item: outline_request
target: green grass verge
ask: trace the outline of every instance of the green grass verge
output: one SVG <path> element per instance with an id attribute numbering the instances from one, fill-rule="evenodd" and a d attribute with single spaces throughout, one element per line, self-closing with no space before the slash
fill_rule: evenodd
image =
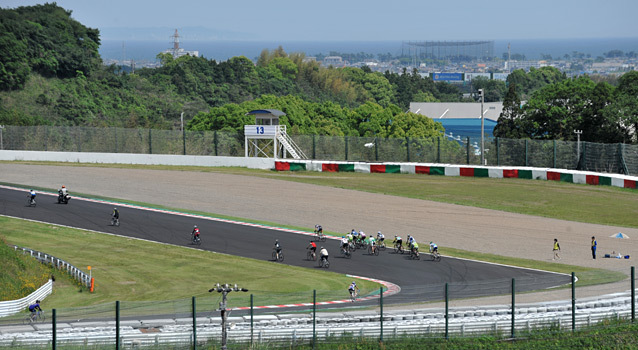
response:
<path id="1" fill-rule="evenodd" d="M 555 181 L 543 181 L 520 179 L 505 179 L 437 176 L 406 174 L 325 173 L 304 171 L 294 172 L 280 172 L 230 167 L 159 166 L 108 164 L 57 163 L 51 162 L 10 162 L 18 164 L 26 164 L 91 167 L 128 168 L 185 171 L 213 172 L 261 177 L 377 193 L 477 207 L 581 222 L 638 228 L 638 194 L 637 190 L 605 186 L 581 185 Z"/>
<path id="2" fill-rule="evenodd" d="M 234 284 L 249 289 L 249 293 L 234 293 L 229 299 L 229 306 L 249 306 L 249 294 L 254 294 L 255 305 L 312 302 L 312 290 L 317 289 L 317 300 L 330 300 L 347 298 L 347 288 L 352 278 L 324 270 L 320 271 L 251 259 L 109 235 L 4 217 L 0 217 L 0 231 L 8 243 L 31 248 L 59 257 L 86 271 L 86 266 L 92 266 L 92 273 L 96 280 L 96 292 L 90 293 L 69 281 L 57 281 L 53 294 L 46 299 L 44 305 L 47 309 L 73 307 L 101 304 L 118 300 L 134 302 L 139 301 L 156 301 L 182 299 L 179 309 L 184 312 L 189 312 L 191 296 L 198 296 L 201 303 L 217 306 L 220 294 L 206 292 L 217 282 Z M 175 309 L 175 303 L 159 303 L 131 303 L 138 309 L 143 306 L 155 313 Z M 359 281 L 364 295 L 378 291 L 379 285 L 369 281 Z"/>
<path id="3" fill-rule="evenodd" d="M 35 291 L 42 285 L 47 282 L 50 276 L 50 271 L 46 267 L 30 257 L 24 256 L 16 252 L 13 248 L 8 245 L 4 239 L 0 235 L 0 265 L 2 268 L 2 273 L 0 273 L 0 301 L 14 300 L 19 299 Z"/>

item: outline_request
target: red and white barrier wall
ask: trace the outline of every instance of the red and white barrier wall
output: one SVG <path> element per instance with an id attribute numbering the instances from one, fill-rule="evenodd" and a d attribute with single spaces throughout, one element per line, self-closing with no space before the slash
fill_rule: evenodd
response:
<path id="1" fill-rule="evenodd" d="M 481 177 L 498 178 L 512 178 L 533 179 L 593 185 L 603 185 L 637 189 L 638 177 L 618 174 L 612 174 L 588 172 L 573 170 L 545 168 L 519 167 L 496 167 L 472 165 L 462 165 L 415 163 L 380 163 L 344 162 L 305 160 L 277 160 L 274 167 L 278 171 L 298 171 L 302 170 L 326 172 L 351 172 L 374 173 L 396 173 L 419 174 L 451 176 Z"/>

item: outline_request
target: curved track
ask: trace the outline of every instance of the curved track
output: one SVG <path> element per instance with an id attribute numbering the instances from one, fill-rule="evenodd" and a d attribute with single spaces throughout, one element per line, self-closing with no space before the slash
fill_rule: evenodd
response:
<path id="1" fill-rule="evenodd" d="M 278 238 L 285 252 L 285 264 L 318 269 L 316 262 L 306 260 L 306 247 L 311 239 L 307 236 L 275 229 L 227 222 L 183 214 L 169 213 L 145 208 L 117 205 L 121 216 L 121 227 L 109 226 L 113 204 L 106 202 L 73 198 L 68 205 L 57 204 L 55 195 L 38 194 L 38 207 L 26 207 L 26 192 L 0 186 L 0 214 L 127 236 L 171 244 L 195 247 L 190 245 L 190 231 L 195 223 L 201 228 L 203 243 L 195 248 L 263 260 L 270 260 L 274 241 Z M 389 248 L 378 256 L 370 256 L 358 249 L 350 260 L 338 257 L 338 242 L 330 239 L 323 243 L 331 253 L 330 271 L 369 277 L 394 283 L 401 287 L 401 292 L 384 300 L 390 303 L 442 300 L 445 282 L 449 284 L 450 298 L 464 298 L 508 293 L 511 289 L 511 279 L 516 278 L 517 292 L 542 289 L 569 283 L 570 277 L 565 275 L 446 257 L 439 262 L 429 261 L 428 254 L 423 254 L 421 261 L 410 260 L 407 255 L 394 254 Z"/>

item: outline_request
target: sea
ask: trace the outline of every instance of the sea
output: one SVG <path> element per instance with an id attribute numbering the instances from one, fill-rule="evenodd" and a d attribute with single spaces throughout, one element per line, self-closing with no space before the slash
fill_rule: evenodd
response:
<path id="1" fill-rule="evenodd" d="M 218 61 L 224 61 L 236 56 L 244 56 L 250 59 L 256 59 L 263 49 L 274 50 L 280 46 L 288 53 L 304 52 L 306 56 L 327 55 L 331 52 L 346 53 L 358 53 L 362 52 L 375 55 L 391 53 L 394 57 L 400 55 L 404 49 L 402 41 L 254 41 L 194 41 L 182 40 L 180 47 L 188 51 L 199 51 L 200 56 Z M 632 38 L 557 39 L 494 40 L 494 56 L 500 57 L 507 52 L 507 45 L 511 45 L 511 54 L 522 54 L 529 60 L 536 60 L 541 59 L 542 55 L 550 55 L 554 58 L 562 58 L 567 54 L 572 55 L 575 51 L 595 58 L 613 50 L 619 50 L 625 53 L 632 52 L 638 53 L 638 37 Z M 157 54 L 172 47 L 172 43 L 168 41 L 154 40 L 116 40 L 102 39 L 99 51 L 103 59 L 124 61 L 129 60 L 155 62 Z"/>

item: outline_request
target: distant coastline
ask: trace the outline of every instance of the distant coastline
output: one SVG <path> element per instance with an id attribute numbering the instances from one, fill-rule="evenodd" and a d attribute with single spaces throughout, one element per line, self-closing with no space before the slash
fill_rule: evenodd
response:
<path id="1" fill-rule="evenodd" d="M 182 40 L 181 47 L 187 50 L 197 50 L 204 58 L 223 61 L 236 56 L 245 56 L 250 59 L 258 57 L 263 48 L 272 50 L 281 45 L 287 53 L 298 52 L 305 52 L 308 57 L 317 54 L 327 54 L 331 51 L 343 53 L 356 53 L 363 52 L 373 54 L 381 54 L 390 53 L 395 56 L 401 53 L 402 41 L 327 41 L 323 42 L 301 41 L 196 41 Z M 540 59 L 542 54 L 549 55 L 555 58 L 562 58 L 566 54 L 570 55 L 575 51 L 590 55 L 594 58 L 612 50 L 620 50 L 624 52 L 638 52 L 638 37 L 634 38 L 557 39 L 515 40 L 495 40 L 494 52 L 497 57 L 501 57 L 503 53 L 507 52 L 507 44 L 511 43 L 511 52 L 525 55 L 527 59 L 534 60 Z M 171 47 L 170 41 L 154 40 L 143 41 L 129 40 L 103 40 L 99 51 L 103 59 L 146 61 L 154 62 L 157 54 Z"/>

